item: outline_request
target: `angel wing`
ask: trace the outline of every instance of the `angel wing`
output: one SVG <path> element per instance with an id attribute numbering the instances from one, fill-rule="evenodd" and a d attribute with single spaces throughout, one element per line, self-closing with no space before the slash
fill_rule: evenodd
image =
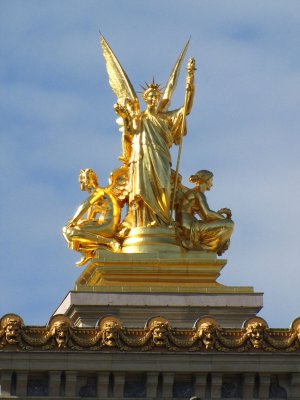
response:
<path id="1" fill-rule="evenodd" d="M 112 171 L 109 178 L 109 186 L 108 186 L 112 194 L 118 199 L 121 204 L 125 204 L 124 203 L 128 197 L 128 167 L 126 166 L 122 166 Z"/>
<path id="2" fill-rule="evenodd" d="M 159 105 L 158 110 L 162 112 L 167 110 L 171 103 L 171 98 L 174 90 L 175 90 L 177 83 L 179 74 L 183 59 L 184 59 L 187 49 L 189 45 L 190 39 L 189 39 L 187 43 L 186 43 L 177 60 L 174 66 L 170 76 L 167 84 L 165 88 L 164 93 L 161 100 Z"/>
<path id="3" fill-rule="evenodd" d="M 109 78 L 109 83 L 118 100 L 118 104 L 119 103 L 124 106 L 126 99 L 130 99 L 133 103 L 137 103 L 137 96 L 133 87 L 129 79 L 117 58 L 114 54 L 112 50 L 103 36 L 101 36 L 100 41 L 104 57 L 106 62 L 106 67 Z"/>

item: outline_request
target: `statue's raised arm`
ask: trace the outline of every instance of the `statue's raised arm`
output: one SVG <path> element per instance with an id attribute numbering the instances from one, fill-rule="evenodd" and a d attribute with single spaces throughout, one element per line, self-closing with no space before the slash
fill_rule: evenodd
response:
<path id="1" fill-rule="evenodd" d="M 190 58 L 188 63 L 187 65 L 187 69 L 186 90 L 186 97 L 185 101 L 186 105 L 186 115 L 188 115 L 191 111 L 193 103 L 195 90 L 194 79 L 194 71 L 196 70 L 195 65 L 195 60 L 194 58 Z"/>

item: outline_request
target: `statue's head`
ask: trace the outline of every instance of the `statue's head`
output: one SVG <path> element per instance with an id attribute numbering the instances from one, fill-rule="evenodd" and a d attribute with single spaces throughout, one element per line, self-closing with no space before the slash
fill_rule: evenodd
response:
<path id="1" fill-rule="evenodd" d="M 295 319 L 292 323 L 290 328 L 296 333 L 298 341 L 300 342 L 300 317 L 299 317 Z"/>
<path id="2" fill-rule="evenodd" d="M 159 87 L 160 85 L 154 82 L 154 78 L 153 81 L 151 84 L 147 84 L 147 88 L 144 88 L 143 86 L 144 91 L 143 94 L 143 98 L 147 105 L 148 106 L 152 107 L 156 107 L 161 96 L 161 92 Z"/>
<path id="3" fill-rule="evenodd" d="M 147 322 L 146 326 L 150 331 L 152 335 L 152 339 L 153 343 L 157 346 L 163 346 L 167 343 L 168 339 L 168 332 L 170 328 L 168 321 L 163 317 L 158 317 L 160 316 L 152 318 Z"/>
<path id="4" fill-rule="evenodd" d="M 154 344 L 161 346 L 165 344 L 166 342 L 168 331 L 168 327 L 167 323 L 157 321 L 153 326 L 152 331 L 152 336 Z"/>
<path id="5" fill-rule="evenodd" d="M 88 190 L 89 188 L 94 187 L 98 187 L 98 179 L 96 174 L 93 169 L 89 168 L 85 169 L 81 169 L 80 171 L 79 178 L 80 187 L 82 191 Z"/>
<path id="6" fill-rule="evenodd" d="M 248 336 L 251 343 L 253 347 L 258 349 L 262 347 L 264 339 L 266 326 L 261 322 L 253 322 L 249 324 L 248 323 L 246 330 Z"/>
<path id="7" fill-rule="evenodd" d="M 199 337 L 203 344 L 206 349 L 212 349 L 214 346 L 216 338 L 216 329 L 217 329 L 216 325 L 210 322 L 204 322 L 199 325 L 198 329 L 198 333 Z"/>
<path id="8" fill-rule="evenodd" d="M 5 338 L 6 343 L 11 344 L 17 344 L 21 339 L 21 330 L 23 326 L 23 321 L 18 315 L 14 314 L 9 314 L 5 316 L 4 316 L 1 321 L 1 328 L 4 330 Z"/>
<path id="9" fill-rule="evenodd" d="M 104 344 L 110 347 L 118 346 L 117 345 L 117 344 L 119 340 L 119 332 L 120 328 L 119 324 L 115 321 L 107 321 L 103 324 L 102 333 L 102 340 Z"/>
<path id="10" fill-rule="evenodd" d="M 67 317 L 64 315 L 55 315 L 55 316 L 51 318 L 48 324 L 51 336 L 53 337 L 58 346 L 58 347 L 62 348 L 63 347 L 67 347 L 69 339 L 70 339 L 70 328 L 72 324 L 71 320 Z"/>
<path id="11" fill-rule="evenodd" d="M 199 170 L 199 171 L 189 177 L 189 181 L 193 183 L 197 186 L 203 185 L 205 186 L 205 190 L 210 190 L 213 184 L 212 182 L 213 180 L 213 174 L 211 171 L 205 170 Z"/>
<path id="12" fill-rule="evenodd" d="M 70 328 L 68 324 L 64 321 L 56 321 L 51 327 L 51 334 L 54 338 L 59 348 L 60 347 L 66 347 L 70 336 L 69 329 Z"/>
<path id="13" fill-rule="evenodd" d="M 120 340 L 120 330 L 122 329 L 122 325 L 121 321 L 117 318 L 113 316 L 105 316 L 98 321 L 97 325 L 102 334 L 102 344 L 111 347 L 117 347 Z"/>
<path id="14" fill-rule="evenodd" d="M 206 349 L 213 349 L 215 344 L 216 339 L 217 331 L 219 328 L 219 326 L 216 321 L 211 317 L 209 316 L 205 316 L 200 319 L 197 320 L 194 325 L 194 328 L 196 331 L 201 343 L 203 344 Z"/>

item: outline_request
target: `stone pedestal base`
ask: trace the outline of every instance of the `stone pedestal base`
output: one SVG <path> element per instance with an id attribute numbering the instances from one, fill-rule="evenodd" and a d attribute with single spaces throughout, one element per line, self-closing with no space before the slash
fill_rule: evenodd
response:
<path id="1" fill-rule="evenodd" d="M 206 315 L 210 315 L 214 317 L 220 326 L 240 328 L 245 320 L 256 315 L 261 308 L 263 295 L 259 293 L 254 293 L 252 287 L 242 287 L 224 286 L 216 281 L 226 261 L 209 252 L 189 251 L 150 253 L 115 253 L 100 251 L 85 269 L 77 281 L 75 290 L 70 292 L 55 312 L 55 314 L 64 314 L 72 319 L 74 324 L 78 326 L 94 326 L 99 318 L 110 313 L 121 319 L 124 324 L 129 327 L 139 327 L 144 326 L 147 320 L 158 315 L 166 318 L 173 327 L 192 327 L 196 320 Z"/>

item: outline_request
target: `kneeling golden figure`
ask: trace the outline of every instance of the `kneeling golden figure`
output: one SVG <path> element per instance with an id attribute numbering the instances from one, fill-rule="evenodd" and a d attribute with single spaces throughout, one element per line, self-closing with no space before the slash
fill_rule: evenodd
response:
<path id="1" fill-rule="evenodd" d="M 203 250 L 215 252 L 220 255 L 228 249 L 230 242 L 230 237 L 234 227 L 234 223 L 231 219 L 231 211 L 227 208 L 223 208 L 216 212 L 211 210 L 208 205 L 205 194 L 205 190 L 210 190 L 213 184 L 213 176 L 212 172 L 205 170 L 200 170 L 189 178 L 190 182 L 195 183 L 195 187 L 186 191 L 181 200 L 178 210 L 177 221 L 183 235 L 182 246 L 188 249 Z"/>
<path id="2" fill-rule="evenodd" d="M 95 249 L 104 248 L 116 252 L 120 250 L 120 243 L 114 238 L 120 219 L 121 211 L 121 207 L 117 199 L 112 193 L 109 187 L 105 188 L 99 187 L 97 175 L 91 168 L 80 171 L 79 180 L 81 190 L 90 192 L 88 198 L 80 205 L 72 219 L 69 220 L 67 224 L 63 229 L 63 234 L 70 248 L 82 252 L 82 259 L 75 264 L 80 267 L 95 256 Z"/>

